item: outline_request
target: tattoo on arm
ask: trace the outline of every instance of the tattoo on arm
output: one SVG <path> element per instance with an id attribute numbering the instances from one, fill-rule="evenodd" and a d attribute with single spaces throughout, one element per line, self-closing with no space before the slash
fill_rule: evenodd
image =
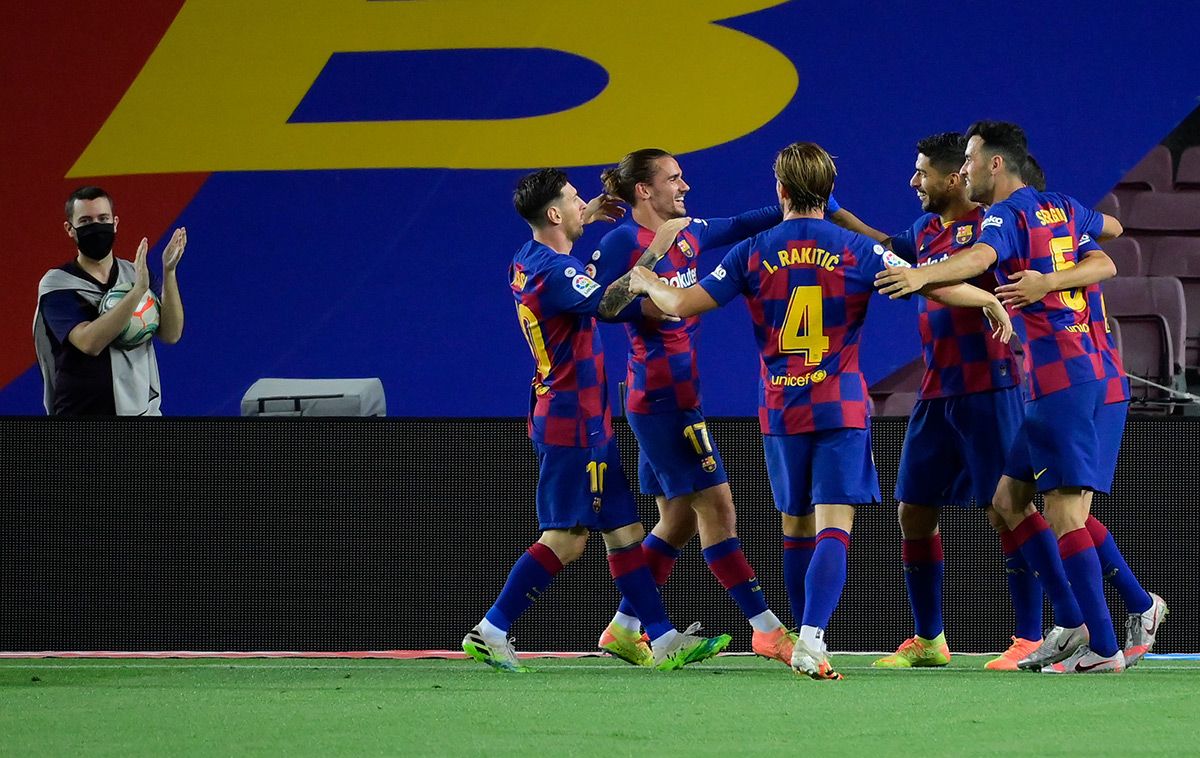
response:
<path id="1" fill-rule="evenodd" d="M 636 296 L 630 290 L 631 273 L 627 272 L 609 286 L 602 297 L 598 310 L 600 317 L 606 319 L 614 317 L 634 300 Z M 662 256 L 657 256 L 647 250 L 634 265 L 651 269 Z"/>

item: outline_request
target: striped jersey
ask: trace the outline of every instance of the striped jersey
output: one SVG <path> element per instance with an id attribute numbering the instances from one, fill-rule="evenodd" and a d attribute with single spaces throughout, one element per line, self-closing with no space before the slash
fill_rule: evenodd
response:
<path id="1" fill-rule="evenodd" d="M 1074 266 L 1079 257 L 1077 246 L 1081 235 L 1097 236 L 1103 227 L 1103 216 L 1068 196 L 1058 193 L 1040 193 L 1029 187 L 1023 187 L 1004 200 L 992 206 L 982 222 L 979 242 L 991 246 L 997 253 L 996 273 L 1001 284 L 1009 284 L 1011 273 L 1031 269 L 1046 274 Z M 1018 311 L 1013 324 L 1024 349 L 1025 374 L 1028 378 L 1029 398 L 1033 399 L 1077 385 L 1106 378 L 1102 349 L 1091 333 L 1092 314 L 1087 296 L 1081 289 L 1049 293 L 1045 298 Z"/>
<path id="2" fill-rule="evenodd" d="M 918 324 L 926 370 L 917 397 L 924 400 L 1016 387 L 1020 380 L 1014 353 L 1008 344 L 991 337 L 992 330 L 981 309 L 946 306 L 921 296 L 918 300 Z M 974 244 L 979 236 L 979 227 L 984 217 L 984 210 L 979 206 L 968 214 L 945 226 L 938 214 L 928 213 L 922 216 L 908 229 L 892 238 L 892 248 L 898 255 L 919 266 L 937 263 Z M 989 293 L 997 287 L 995 273 L 986 272 L 969 282 Z"/>
<path id="3" fill-rule="evenodd" d="M 605 443 L 612 435 L 610 410 L 607 397 L 603 349 L 594 318 L 604 289 L 584 271 L 584 265 L 569 254 L 562 254 L 532 239 L 515 254 L 508 273 L 519 323 L 535 360 L 536 370 L 531 385 L 528 418 L 529 437 L 538 443 L 574 447 L 592 447 Z"/>
<path id="4" fill-rule="evenodd" d="M 888 265 L 907 266 L 906 262 L 865 236 L 849 232 L 825 220 L 797 219 L 785 221 L 733 247 L 718 268 L 698 284 L 722 306 L 740 294 L 746 298 L 760 352 L 759 418 L 763 434 L 786 435 L 842 428 L 866 428 L 869 413 L 867 387 L 859 366 L 858 345 L 875 276 Z"/>

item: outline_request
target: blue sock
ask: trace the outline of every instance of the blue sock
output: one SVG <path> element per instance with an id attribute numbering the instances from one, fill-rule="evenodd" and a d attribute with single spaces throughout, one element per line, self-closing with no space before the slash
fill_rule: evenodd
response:
<path id="1" fill-rule="evenodd" d="M 1015 617 L 1015 637 L 1028 640 L 1038 640 L 1042 638 L 1042 630 L 1043 592 L 1041 584 L 1019 550 L 1011 531 L 1002 531 L 999 536 L 1005 559 L 1005 568 L 1008 586 Z"/>
<path id="2" fill-rule="evenodd" d="M 1102 522 L 1090 515 L 1086 523 L 1086 527 L 1098 554 L 1104 578 L 1111 583 L 1121 596 L 1129 613 L 1142 613 L 1151 607 L 1153 600 L 1140 584 L 1131 570 L 1117 547 L 1111 534 Z"/>
<path id="3" fill-rule="evenodd" d="M 1084 527 L 1064 534 L 1059 541 L 1064 566 L 1088 629 L 1090 639 L 1089 646 L 1094 652 L 1104 656 L 1112 656 L 1119 650 L 1106 600 L 1104 596 L 1100 561 L 1093 544 L 1091 536 Z"/>
<path id="4" fill-rule="evenodd" d="M 659 593 L 647 564 L 640 543 L 625 548 L 608 552 L 608 560 L 611 574 L 622 595 L 630 601 L 648 636 L 653 640 L 673 630 L 673 625 L 669 621 Z"/>
<path id="5" fill-rule="evenodd" d="M 828 528 L 820 531 L 816 539 L 816 547 L 806 575 L 806 603 L 801 625 L 825 629 L 840 598 L 847 577 L 847 558 L 849 534 L 841 529 Z"/>
<path id="6" fill-rule="evenodd" d="M 515 563 L 498 598 L 485 615 L 486 619 L 498 629 L 507 632 L 515 620 L 532 605 L 539 595 L 547 589 L 554 577 L 562 568 L 562 563 L 550 548 L 541 543 L 534 543 Z"/>
<path id="7" fill-rule="evenodd" d="M 815 549 L 816 537 L 794 537 L 783 535 L 783 575 L 795 626 L 799 626 L 803 619 L 805 607 L 805 587 L 806 575 Z"/>
<path id="8" fill-rule="evenodd" d="M 906 586 L 914 618 L 916 635 L 931 641 L 943 632 L 942 593 L 944 568 L 943 553 L 940 535 L 936 534 L 929 538 L 916 540 L 903 540 L 902 558 Z"/>
<path id="9" fill-rule="evenodd" d="M 1049 597 L 1054 611 L 1056 625 L 1072 628 L 1084 623 L 1084 618 L 1067 578 L 1056 540 L 1047 523 L 1040 513 L 1035 512 L 1023 520 L 1012 532 L 1022 555 L 1036 573 L 1044 590 Z"/>
<path id="10" fill-rule="evenodd" d="M 642 544 L 642 549 L 648 566 L 656 584 L 660 590 L 666 583 L 681 551 L 652 533 L 647 535 Z M 637 618 L 637 613 L 632 604 L 623 596 L 617 612 Z"/>
<path id="11" fill-rule="evenodd" d="M 752 568 L 745 557 L 738 538 L 733 537 L 702 550 L 703 556 L 711 571 L 721 584 L 731 595 L 747 619 L 752 619 L 768 610 L 766 600 Z"/>

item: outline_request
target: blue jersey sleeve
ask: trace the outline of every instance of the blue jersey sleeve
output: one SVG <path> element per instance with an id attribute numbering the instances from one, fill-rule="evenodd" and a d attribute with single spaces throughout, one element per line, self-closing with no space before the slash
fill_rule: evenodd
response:
<path id="1" fill-rule="evenodd" d="M 876 274 L 888 268 L 909 268 L 911 264 L 892 251 L 887 249 L 882 245 L 860 235 L 855 235 L 856 239 L 850 246 L 857 259 L 856 278 L 863 289 L 868 290 L 873 290 Z"/>
<path id="2" fill-rule="evenodd" d="M 1073 198 L 1063 195 L 1064 200 L 1072 207 L 1075 220 L 1076 233 L 1081 236 L 1085 234 L 1089 235 L 1093 238 L 1098 238 L 1103 230 L 1104 217 L 1102 213 L 1086 207 Z"/>
<path id="3" fill-rule="evenodd" d="M 725 305 L 740 294 L 748 294 L 749 290 L 747 278 L 747 263 L 750 252 L 750 240 L 745 240 L 731 249 L 719 265 L 707 276 L 698 283 L 719 305 Z"/>
<path id="4" fill-rule="evenodd" d="M 898 256 L 909 263 L 915 265 L 917 261 L 916 234 L 916 227 L 915 225 L 894 236 L 890 239 L 892 251 Z"/>
<path id="5" fill-rule="evenodd" d="M 981 223 L 978 244 L 986 244 L 995 250 L 997 257 L 997 262 L 1020 256 L 1022 251 L 1017 224 L 1016 215 L 1006 203 L 1000 203 L 992 207 Z"/>
<path id="6" fill-rule="evenodd" d="M 711 247 L 721 247 L 738 242 L 779 224 L 782 220 L 782 212 L 778 206 L 769 206 L 728 218 L 704 219 L 693 219 L 689 229 L 697 238 L 702 250 Z"/>
<path id="7" fill-rule="evenodd" d="M 827 218 L 832 215 L 839 212 L 842 208 L 833 195 L 831 194 L 828 199 L 825 216 Z"/>
<path id="8" fill-rule="evenodd" d="M 589 264 L 592 268 L 592 278 L 605 289 L 631 269 L 633 253 L 637 248 L 635 233 L 631 233 L 630 228 L 623 226 L 611 231 L 602 238 L 598 247 L 591 255 Z M 636 298 L 628 306 L 612 318 L 604 320 L 610 322 L 627 322 L 641 319 L 641 302 Z"/>
<path id="9" fill-rule="evenodd" d="M 1080 258 L 1089 253 L 1099 251 L 1103 251 L 1101 247 L 1090 234 L 1084 233 L 1079 236 L 1079 242 L 1077 252 Z"/>
<path id="10" fill-rule="evenodd" d="M 539 273 L 540 279 L 537 285 L 536 293 L 543 316 L 548 317 L 562 313 L 572 313 L 582 315 L 596 315 L 605 287 L 591 277 L 583 270 L 576 259 L 567 255 L 556 255 Z"/>
<path id="11" fill-rule="evenodd" d="M 66 344 L 69 333 L 79 324 L 93 320 L 97 316 L 73 290 L 56 290 L 43 296 L 40 301 L 40 314 L 59 343 Z"/>

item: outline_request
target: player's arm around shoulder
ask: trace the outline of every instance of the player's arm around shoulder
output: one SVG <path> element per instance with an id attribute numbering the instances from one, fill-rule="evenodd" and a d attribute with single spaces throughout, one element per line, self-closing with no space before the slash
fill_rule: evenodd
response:
<path id="1" fill-rule="evenodd" d="M 631 277 L 639 270 L 653 277 L 652 269 L 667 253 L 679 232 L 691 222 L 691 218 L 683 217 L 664 222 L 657 231 L 653 240 L 632 268 L 606 288 L 597 313 L 602 319 L 612 319 L 630 304 L 639 293 L 633 292 L 631 288 Z"/>
<path id="2" fill-rule="evenodd" d="M 649 269 L 638 267 L 630 271 L 630 286 L 633 293 L 647 295 L 660 310 L 667 314 L 682 318 L 693 316 L 716 308 L 719 303 L 701 286 L 682 288 L 672 286 L 663 281 Z"/>
<path id="3" fill-rule="evenodd" d="M 921 292 L 925 297 L 947 306 L 967 308 L 981 308 L 993 329 L 993 337 L 1003 342 L 1008 342 L 1013 334 L 1011 319 L 1000 299 L 984 290 L 966 282 L 927 288 Z"/>

